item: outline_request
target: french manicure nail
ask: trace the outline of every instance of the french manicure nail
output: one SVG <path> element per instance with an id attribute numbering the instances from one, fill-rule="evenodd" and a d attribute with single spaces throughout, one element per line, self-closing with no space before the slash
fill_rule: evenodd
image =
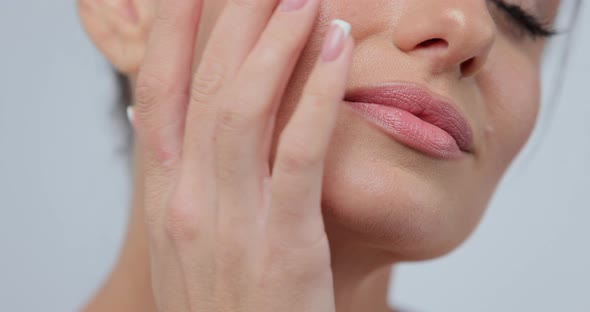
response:
<path id="1" fill-rule="evenodd" d="M 127 114 L 128 121 L 132 124 L 133 124 L 133 120 L 134 116 L 133 107 L 131 106 L 127 106 L 126 112 Z"/>
<path id="2" fill-rule="evenodd" d="M 330 62 L 336 60 L 340 55 L 344 49 L 347 37 L 350 35 L 351 26 L 348 22 L 337 19 L 332 21 L 324 42 L 321 54 L 322 61 L 326 62 Z"/>

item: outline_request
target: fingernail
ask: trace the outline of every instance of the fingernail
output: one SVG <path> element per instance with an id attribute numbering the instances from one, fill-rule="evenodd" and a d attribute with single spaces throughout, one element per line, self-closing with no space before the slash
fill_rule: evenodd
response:
<path id="1" fill-rule="evenodd" d="M 330 62 L 336 60 L 340 55 L 344 49 L 346 40 L 350 32 L 351 26 L 347 21 L 336 19 L 332 21 L 324 42 L 321 54 L 322 61 L 326 62 Z"/>
<path id="2" fill-rule="evenodd" d="M 126 112 L 127 114 L 128 121 L 133 125 L 134 114 L 133 113 L 133 107 L 131 106 L 127 106 Z"/>
<path id="3" fill-rule="evenodd" d="M 292 11 L 300 9 L 304 6 L 307 1 L 308 0 L 282 0 L 281 5 L 281 9 L 284 11 Z"/>

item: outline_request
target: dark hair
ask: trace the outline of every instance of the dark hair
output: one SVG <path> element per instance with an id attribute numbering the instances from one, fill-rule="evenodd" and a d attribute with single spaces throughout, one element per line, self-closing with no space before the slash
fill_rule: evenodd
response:
<path id="1" fill-rule="evenodd" d="M 115 70 L 115 75 L 118 92 L 116 99 L 116 105 L 112 113 L 113 113 L 114 117 L 120 121 L 118 124 L 123 127 L 122 131 L 124 134 L 122 146 L 117 150 L 124 155 L 130 155 L 132 144 L 132 135 L 131 126 L 127 119 L 126 111 L 128 106 L 132 105 L 133 98 L 132 93 L 131 86 L 126 75 Z M 130 162 L 132 157 L 127 157 Z"/>
<path id="2" fill-rule="evenodd" d="M 119 72 L 115 71 L 116 76 L 116 80 L 118 85 L 119 95 L 118 93 L 119 104 L 124 108 L 123 112 L 125 112 L 127 106 L 131 105 L 132 98 L 132 94 L 131 87 L 129 84 L 127 77 L 123 74 Z"/>
<path id="3" fill-rule="evenodd" d="M 563 81 L 564 76 L 567 71 L 569 65 L 570 65 L 568 61 L 571 55 L 573 39 L 573 32 L 574 26 L 576 26 L 579 18 L 582 5 L 582 0 L 576 0 L 576 1 L 572 9 L 574 10 L 572 16 L 570 23 L 567 29 L 563 31 L 559 31 L 559 34 L 568 34 L 568 36 L 565 45 L 565 50 L 562 54 L 559 62 L 561 66 L 559 68 L 557 74 L 554 78 L 554 82 L 555 88 L 549 97 L 548 102 L 551 103 L 556 103 L 561 95 L 564 87 Z M 555 109 L 555 105 L 550 107 L 550 111 L 548 115 L 552 115 Z"/>

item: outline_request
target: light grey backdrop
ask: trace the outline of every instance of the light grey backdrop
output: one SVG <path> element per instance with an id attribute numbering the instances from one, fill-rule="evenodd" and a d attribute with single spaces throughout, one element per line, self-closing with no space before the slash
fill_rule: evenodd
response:
<path id="1" fill-rule="evenodd" d="M 129 193 L 128 169 L 122 151 L 127 140 L 114 112 L 115 85 L 108 67 L 91 45 L 79 27 L 73 0 L 26 0 L 0 2 L 0 240 L 0 311 L 73 311 L 90 296 L 112 266 L 124 234 Z M 544 123 L 543 141 L 534 154 L 525 155 L 506 178 L 479 229 L 465 245 L 449 256 L 437 261 L 403 266 L 397 270 L 393 288 L 395 301 L 422 311 L 443 312 L 531 311 L 540 312 L 558 311 L 579 312 L 590 311 L 590 166 L 590 101 L 588 75 L 590 71 L 590 22 L 582 20 L 570 62 L 574 65 L 564 78 L 564 93 L 552 114 L 552 127 Z M 590 6 L 586 5 L 583 17 L 590 17 Z M 555 76 L 552 65 L 547 77 Z"/>

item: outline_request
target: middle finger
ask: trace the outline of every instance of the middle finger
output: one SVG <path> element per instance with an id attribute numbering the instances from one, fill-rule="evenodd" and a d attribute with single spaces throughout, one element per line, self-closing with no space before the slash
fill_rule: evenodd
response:
<path id="1" fill-rule="evenodd" d="M 276 5 L 277 0 L 228 0 L 212 31 L 192 81 L 192 93 L 188 111 L 184 147 L 185 160 L 183 165 L 191 174 L 198 171 L 202 175 L 194 178 L 208 182 L 215 176 L 213 171 L 202 171 L 215 167 L 210 153 L 215 129 L 216 107 L 211 104 L 219 89 L 233 77 L 248 54 L 258 39 L 272 13 L 273 9 Z M 207 172 L 211 173 L 204 177 L 203 175 Z"/>
<path id="2" fill-rule="evenodd" d="M 279 6 L 259 40 L 240 69 L 229 91 L 219 107 L 217 141 L 217 179 L 219 194 L 220 222 L 230 222 L 221 225 L 223 229 L 232 229 L 237 224 L 256 224 L 251 218 L 261 216 L 260 210 L 264 204 L 264 183 L 269 177 L 270 171 L 268 167 L 269 145 L 273 128 L 268 126 L 272 121 L 278 105 L 281 101 L 283 91 L 311 31 L 319 6 L 320 0 L 285 0 Z"/>

